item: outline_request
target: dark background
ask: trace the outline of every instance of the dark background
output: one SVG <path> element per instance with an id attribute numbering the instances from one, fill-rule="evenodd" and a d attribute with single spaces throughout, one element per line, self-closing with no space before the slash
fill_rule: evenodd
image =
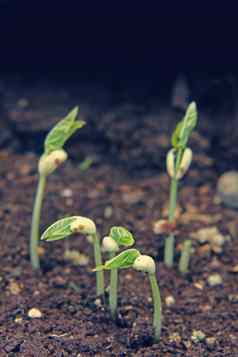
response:
<path id="1" fill-rule="evenodd" d="M 154 81 L 161 79 L 171 80 L 178 72 L 185 72 L 189 74 L 196 72 L 206 73 L 212 75 L 229 71 L 237 72 L 237 18 L 236 11 L 230 5 L 224 6 L 209 4 L 167 4 L 139 3 L 94 2 L 90 1 L 34 2 L 22 1 L 0 0 L 0 73 L 7 73 L 20 72 L 32 75 L 46 74 L 52 76 L 64 76 L 68 78 L 76 78 L 80 77 L 95 80 L 138 80 L 150 79 Z"/>

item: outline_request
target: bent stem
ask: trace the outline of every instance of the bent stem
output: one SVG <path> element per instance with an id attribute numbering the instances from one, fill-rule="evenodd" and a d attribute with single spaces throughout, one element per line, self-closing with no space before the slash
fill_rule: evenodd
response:
<path id="1" fill-rule="evenodd" d="M 102 265 L 102 261 L 100 243 L 99 238 L 97 234 L 98 233 L 96 233 L 93 238 L 94 244 L 94 254 L 95 264 L 96 268 Z M 103 270 L 99 271 L 96 271 L 96 289 L 97 295 L 104 295 L 104 274 Z"/>
<path id="2" fill-rule="evenodd" d="M 118 269 L 114 268 L 116 269 L 111 269 L 110 274 L 110 286 L 109 299 L 109 303 L 111 315 L 113 319 L 116 319 L 117 313 L 117 301 L 118 277 Z M 115 253 L 111 253 L 110 255 L 110 259 L 114 258 L 115 257 Z"/>
<path id="3" fill-rule="evenodd" d="M 162 314 L 161 309 L 161 299 L 160 292 L 155 273 L 151 274 L 149 274 L 149 278 L 151 286 L 153 301 L 154 307 L 153 320 L 154 334 L 154 338 L 155 342 L 159 342 L 161 333 Z"/>
<path id="4" fill-rule="evenodd" d="M 179 263 L 179 269 L 180 273 L 185 274 L 188 272 L 189 263 L 191 250 L 192 243 L 191 240 L 186 240 L 183 245 L 183 247 Z"/>
<path id="5" fill-rule="evenodd" d="M 170 191 L 169 212 L 169 223 L 171 223 L 174 221 L 176 205 L 177 201 L 177 194 L 178 182 L 176 178 L 175 177 L 171 179 Z M 175 235 L 171 234 L 165 239 L 165 244 L 164 259 L 166 266 L 171 267 L 173 266 L 174 258 L 174 236 Z"/>
<path id="6" fill-rule="evenodd" d="M 42 205 L 44 193 L 46 182 L 46 177 L 40 174 L 39 178 L 37 190 L 34 205 L 32 219 L 31 231 L 30 246 L 30 256 L 31 262 L 33 269 L 39 269 L 40 267 L 39 257 L 38 252 L 38 247 L 40 228 L 40 220 Z"/>

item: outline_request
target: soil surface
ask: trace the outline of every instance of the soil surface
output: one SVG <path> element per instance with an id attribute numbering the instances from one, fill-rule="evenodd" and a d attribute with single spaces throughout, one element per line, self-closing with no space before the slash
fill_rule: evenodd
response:
<path id="1" fill-rule="evenodd" d="M 28 117 L 16 111 L 15 102 L 10 107 L 8 99 L 14 96 L 6 96 L 4 110 L 5 119 L 1 124 L 7 127 L 0 154 L 0 227 L 1 231 L 0 274 L 0 357 L 84 356 L 211 357 L 236 357 L 238 353 L 238 215 L 236 211 L 223 206 L 216 194 L 216 185 L 219 172 L 232 163 L 232 158 L 224 164 L 217 165 L 217 157 L 212 150 L 212 139 L 218 135 L 208 118 L 193 136 L 191 144 L 195 153 L 193 165 L 180 187 L 176 242 L 176 264 L 173 270 L 165 268 L 163 261 L 164 236 L 155 234 L 153 228 L 155 222 L 166 214 L 169 191 L 169 180 L 164 170 L 164 157 L 169 144 L 167 120 L 161 130 L 158 146 L 154 149 L 156 121 L 143 119 L 139 127 L 139 137 L 135 137 L 138 126 L 128 113 L 128 120 L 120 121 L 107 117 L 102 123 L 111 127 L 110 134 L 93 121 L 89 123 L 95 136 L 92 144 L 89 131 L 84 135 L 82 131 L 70 151 L 74 160 L 70 160 L 53 175 L 48 178 L 42 216 L 42 230 L 59 218 L 79 214 L 94 219 L 101 235 L 106 235 L 112 225 L 123 225 L 133 232 L 136 239 L 136 247 L 145 254 L 150 254 L 156 259 L 158 280 L 161 291 L 163 306 L 163 323 L 161 341 L 157 344 L 153 344 L 152 317 L 153 308 L 149 283 L 145 275 L 128 269 L 120 272 L 118 320 L 114 322 L 110 317 L 107 305 L 95 296 L 95 279 L 92 247 L 84 237 L 76 236 L 64 241 L 49 243 L 41 243 L 40 248 L 42 268 L 41 272 L 33 272 L 29 263 L 28 246 L 33 200 L 37 182 L 37 167 L 39 144 L 32 142 L 32 133 L 45 125 L 44 112 L 39 112 L 38 106 Z M 193 253 L 189 273 L 185 276 L 180 275 L 177 268 L 181 243 L 188 238 L 193 239 Z M 208 227 L 216 227 L 224 239 L 224 244 L 218 247 L 206 242 L 198 242 L 197 231 Z M 84 266 L 76 265 L 64 258 L 66 249 L 78 250 L 87 258 Z M 74 156 L 80 146 L 83 159 L 89 151 L 94 160 L 90 168 L 83 172 Z M 23 138 L 24 124 L 38 112 L 37 123 L 28 126 L 28 134 Z M 209 276 L 219 273 L 220 283 L 214 286 L 209 285 Z M 41 311 L 41 318 L 29 318 L 28 313 L 32 307 Z M 198 332 L 204 335 L 199 339 L 192 338 Z M 41 94 L 37 93 L 36 99 L 40 103 Z M 157 160 L 155 151 L 161 149 Z M 171 122 L 177 120 L 177 111 Z M 227 159 L 229 147 L 225 146 Z M 122 136 L 129 132 L 127 140 Z M 16 98 L 21 98 L 16 90 Z"/>

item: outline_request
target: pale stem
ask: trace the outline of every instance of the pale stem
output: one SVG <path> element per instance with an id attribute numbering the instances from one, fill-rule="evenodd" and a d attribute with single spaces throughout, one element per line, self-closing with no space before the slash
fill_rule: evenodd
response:
<path id="1" fill-rule="evenodd" d="M 31 231 L 30 244 L 30 256 L 31 262 L 33 269 L 39 269 L 40 267 L 39 257 L 38 253 L 38 249 L 40 230 L 40 221 L 42 205 L 44 193 L 46 182 L 46 177 L 40 174 L 39 178 L 37 190 L 34 205 L 32 219 Z"/>
<path id="2" fill-rule="evenodd" d="M 173 223 L 175 215 L 176 206 L 177 200 L 177 186 L 178 181 L 175 177 L 171 179 L 170 191 L 169 212 L 169 223 Z M 166 266 L 171 267 L 173 266 L 174 256 L 174 236 L 172 233 L 166 238 L 165 242 L 165 246 L 164 259 Z"/>
<path id="3" fill-rule="evenodd" d="M 117 302 L 118 296 L 117 298 L 118 292 L 117 293 L 118 285 L 118 269 L 111 269 L 110 274 L 110 285 L 109 302 L 110 310 L 112 318 L 115 319 L 117 315 Z M 110 259 L 114 258 L 115 254 L 116 253 L 111 253 L 110 255 Z"/>
<path id="4" fill-rule="evenodd" d="M 97 233 L 96 233 L 93 238 L 94 238 L 94 254 L 95 264 L 96 268 L 102 265 L 102 259 L 101 252 L 100 241 L 98 236 Z M 104 273 L 101 269 L 101 271 L 96 271 L 96 287 L 97 295 L 104 295 Z"/>
<path id="5" fill-rule="evenodd" d="M 159 342 L 161 333 L 162 318 L 162 314 L 161 299 L 160 292 L 155 273 L 153 274 L 149 274 L 149 278 L 151 286 L 153 300 L 154 310 L 153 317 L 154 337 L 155 342 Z"/>

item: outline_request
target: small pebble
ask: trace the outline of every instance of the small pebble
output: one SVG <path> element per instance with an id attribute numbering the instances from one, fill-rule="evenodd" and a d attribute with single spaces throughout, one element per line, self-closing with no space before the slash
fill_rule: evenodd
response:
<path id="1" fill-rule="evenodd" d="M 41 318 L 42 316 L 42 314 L 40 310 L 36 308 L 31 308 L 28 312 L 28 317 L 33 319 L 34 318 Z"/>
<path id="2" fill-rule="evenodd" d="M 168 223 L 168 221 L 164 219 L 160 219 L 162 220 L 155 221 L 153 224 L 153 232 L 156 234 L 161 234 L 166 233 L 166 227 Z"/>
<path id="3" fill-rule="evenodd" d="M 168 305 L 168 307 L 174 305 L 175 303 L 175 298 L 171 295 L 169 295 L 165 297 L 165 302 L 167 307 Z"/>
<path id="4" fill-rule="evenodd" d="M 210 347 L 210 348 L 214 346 L 216 342 L 216 338 L 214 337 L 207 337 L 205 341 L 208 347 Z"/>
<path id="5" fill-rule="evenodd" d="M 202 342 L 206 337 L 205 333 L 204 333 L 200 330 L 193 330 L 191 338 L 192 342 L 197 343 Z"/>
<path id="6" fill-rule="evenodd" d="M 19 285 L 16 281 L 12 280 L 13 281 L 10 281 L 9 287 L 9 291 L 10 291 L 12 295 L 16 295 L 20 294 L 21 290 L 22 290 L 20 284 Z"/>
<path id="7" fill-rule="evenodd" d="M 20 98 L 17 102 L 17 106 L 21 108 L 25 108 L 29 106 L 29 100 L 25 98 Z"/>
<path id="8" fill-rule="evenodd" d="M 234 265 L 236 266 L 231 267 L 230 272 L 237 273 L 238 273 L 238 264 Z"/>
<path id="9" fill-rule="evenodd" d="M 14 322 L 17 323 L 21 323 L 23 320 L 21 316 L 16 316 Z"/>
<path id="10" fill-rule="evenodd" d="M 208 283 L 211 287 L 221 285 L 223 281 L 221 275 L 217 273 L 213 273 L 215 274 L 211 274 L 208 278 L 208 280 L 207 278 Z"/>
<path id="11" fill-rule="evenodd" d="M 229 294 L 228 296 L 228 300 L 232 303 L 238 303 L 238 294 Z"/>
<path id="12" fill-rule="evenodd" d="M 104 216 L 106 219 L 110 219 L 112 215 L 113 211 L 113 210 L 111 206 L 107 206 L 104 211 Z"/>
<path id="13" fill-rule="evenodd" d="M 220 197 L 223 203 L 229 207 L 234 208 L 238 208 L 238 172 L 236 171 L 229 171 L 225 173 L 219 178 L 217 188 L 218 194 Z"/>
<path id="14" fill-rule="evenodd" d="M 101 306 L 101 301 L 98 297 L 96 300 L 95 298 L 95 305 L 97 306 Z"/>
<path id="15" fill-rule="evenodd" d="M 195 287 L 200 290 L 203 290 L 204 286 L 204 282 L 200 280 L 198 281 L 193 284 L 194 286 Z"/>
<path id="16" fill-rule="evenodd" d="M 73 191 L 69 188 L 67 188 L 62 191 L 61 192 L 61 196 L 65 198 L 71 198 L 73 195 Z"/>
<path id="17" fill-rule="evenodd" d="M 180 343 L 182 339 L 180 335 L 179 334 L 175 332 L 176 333 L 172 333 L 170 336 L 169 334 L 169 342 L 172 343 Z"/>

